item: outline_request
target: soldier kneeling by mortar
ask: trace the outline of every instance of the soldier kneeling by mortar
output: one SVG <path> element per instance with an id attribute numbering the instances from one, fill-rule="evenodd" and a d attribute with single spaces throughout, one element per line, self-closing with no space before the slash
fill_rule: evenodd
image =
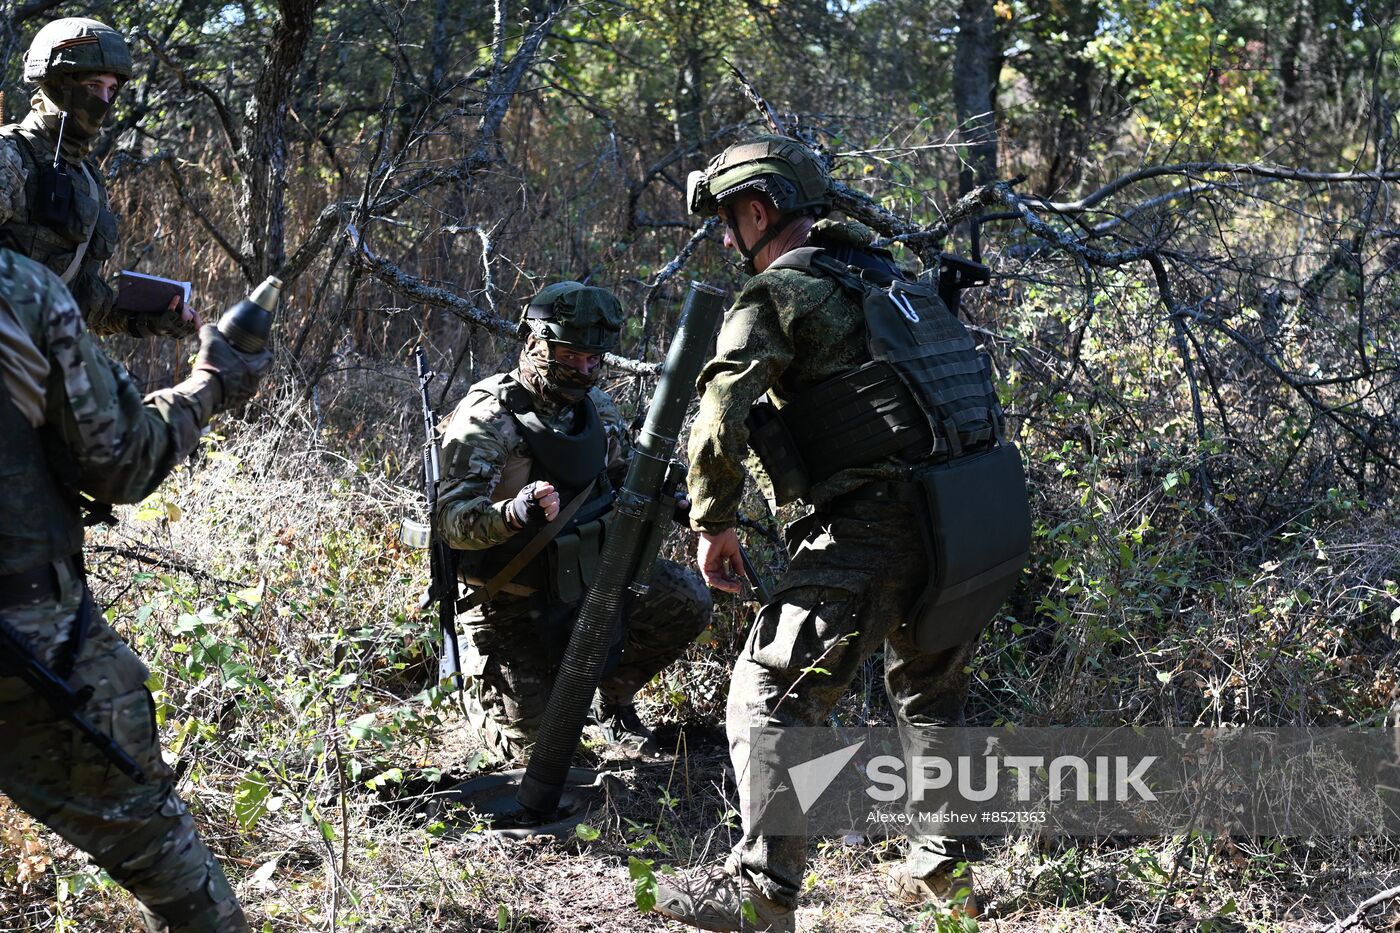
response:
<path id="1" fill-rule="evenodd" d="M 624 311 L 608 290 L 565 281 L 546 287 L 527 304 L 519 328 L 526 341 L 516 369 L 475 383 L 442 428 L 443 475 L 436 518 L 442 536 L 459 553 L 459 572 L 472 593 L 460 605 L 472 647 L 463 666 L 484 713 L 482 727 L 490 750 L 514 759 L 533 741 L 586 590 L 596 571 L 616 490 L 620 487 L 633 449 L 620 411 L 599 385 L 604 354 L 617 346 Z M 632 704 L 635 693 L 684 651 L 708 624 L 713 601 L 697 574 L 659 559 L 645 594 L 632 594 L 600 685 L 595 714 L 606 738 L 654 755 L 660 750 Z"/>

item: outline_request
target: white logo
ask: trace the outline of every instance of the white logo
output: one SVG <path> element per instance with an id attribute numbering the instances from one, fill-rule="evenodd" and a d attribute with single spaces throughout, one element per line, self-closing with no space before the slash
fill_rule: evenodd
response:
<path id="1" fill-rule="evenodd" d="M 826 754 L 788 769 L 789 777 L 804 816 L 828 788 L 843 768 L 852 760 L 859 749 L 865 744 L 865 739 L 840 750 Z"/>

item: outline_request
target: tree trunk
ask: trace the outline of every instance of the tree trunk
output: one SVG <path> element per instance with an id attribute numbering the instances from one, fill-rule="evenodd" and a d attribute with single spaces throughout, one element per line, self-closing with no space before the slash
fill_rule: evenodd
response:
<path id="1" fill-rule="evenodd" d="M 308 46 L 316 11 L 325 0 L 280 0 L 280 19 L 275 29 L 266 65 L 259 77 L 242 125 L 239 157 L 242 179 L 238 208 L 243 224 L 242 253 L 251 260 L 252 284 L 270 274 L 280 271 L 286 260 L 285 191 L 287 168 L 286 121 L 288 102 Z"/>
<path id="2" fill-rule="evenodd" d="M 995 116 L 996 94 L 1003 59 L 1002 40 L 996 25 L 996 17 L 991 0 L 962 0 L 959 12 L 959 26 L 955 49 L 953 87 L 960 139 L 966 148 L 964 165 L 959 178 L 960 194 L 966 194 L 975 186 L 995 179 L 998 171 L 997 125 Z"/>

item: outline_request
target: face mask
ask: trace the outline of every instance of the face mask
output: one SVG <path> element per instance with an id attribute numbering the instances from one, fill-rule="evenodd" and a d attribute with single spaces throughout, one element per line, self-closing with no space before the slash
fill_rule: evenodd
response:
<path id="1" fill-rule="evenodd" d="M 532 392 L 559 405 L 571 405 L 578 402 L 600 381 L 603 368 L 601 364 L 590 373 L 584 373 L 553 359 L 553 353 L 549 342 L 531 335 L 521 353 L 519 362 L 522 381 Z"/>
<path id="2" fill-rule="evenodd" d="M 61 152 L 69 161 L 79 161 L 86 156 L 112 109 L 112 104 L 93 95 L 80 83 L 79 76 L 70 74 L 59 76 L 40 85 L 31 98 L 33 117 L 39 121 L 48 132 L 56 138 L 62 122 Z M 68 113 L 66 120 L 61 120 L 60 114 Z"/>

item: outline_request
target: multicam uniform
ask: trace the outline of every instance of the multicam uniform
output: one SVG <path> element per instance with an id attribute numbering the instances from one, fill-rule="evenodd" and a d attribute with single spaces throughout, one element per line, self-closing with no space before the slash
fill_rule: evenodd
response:
<path id="1" fill-rule="evenodd" d="M 754 624 L 731 678 L 726 722 L 745 830 L 733 857 L 770 900 L 791 907 L 796 900 L 806 861 L 806 839 L 755 834 L 748 792 L 750 729 L 768 726 L 812 726 L 824 722 L 865 659 L 884 647 L 887 690 L 902 727 L 947 726 L 961 721 L 975 639 L 934 654 L 920 651 L 904 618 L 927 583 L 927 562 L 918 513 L 901 494 L 911 476 L 910 466 L 891 458 L 866 466 L 841 470 L 813 486 L 806 499 L 816 511 L 787 529 L 793 560 Z M 749 434 L 745 422 L 752 406 L 769 390 L 781 403 L 870 360 L 863 311 L 833 280 L 779 267 L 753 276 L 739 293 L 721 328 L 716 355 L 700 375 L 701 407 L 689 435 L 691 522 L 698 531 L 719 532 L 736 524 Z M 914 877 L 928 876 L 975 851 L 957 839 L 924 837 L 914 840 L 907 862 Z M 823 220 L 813 228 L 808 245 L 837 249 L 867 246 L 873 234 L 861 224 Z"/>
<path id="2" fill-rule="evenodd" d="M 38 657 L 77 690 L 90 685 L 94 695 L 80 712 L 111 738 L 144 770 L 149 780 L 141 785 L 124 775 L 20 678 L 0 676 L 0 790 L 90 857 L 141 901 L 151 929 L 182 931 L 245 931 L 243 915 L 218 863 L 199 838 L 192 819 L 174 788 L 174 775 L 161 757 L 146 667 L 98 613 L 87 610 L 81 566 L 83 527 L 78 490 L 107 503 L 134 502 L 146 496 L 179 460 L 191 453 L 216 404 L 208 375 L 141 399 L 124 369 L 106 358 L 90 339 L 76 305 L 56 277 L 25 257 L 0 249 L 0 491 L 0 615 L 27 640 Z"/>
<path id="3" fill-rule="evenodd" d="M 507 524 L 506 511 L 518 491 L 532 480 L 548 480 L 565 492 L 559 477 L 539 467 L 517 416 L 502 403 L 502 390 L 523 392 L 544 426 L 566 438 L 585 430 L 586 404 L 592 404 L 606 437 L 604 456 L 586 474 L 606 473 L 608 487 L 620 486 L 632 449 L 621 413 L 605 391 L 593 387 L 582 405 L 560 405 L 528 390 L 520 369 L 475 384 L 442 427 L 443 476 L 437 517 L 443 536 L 455 550 L 481 552 L 525 542 L 537 529 L 514 530 Z M 463 615 L 477 665 L 473 685 L 486 712 L 484 727 L 492 749 L 506 758 L 517 756 L 539 727 L 582 595 L 563 600 L 539 579 L 559 563 L 545 555 L 536 559 L 530 587 L 514 584 Z M 666 560 L 658 561 L 647 594 L 635 598 L 625 614 L 627 630 L 620 654 L 598 688 L 604 703 L 630 703 L 632 695 L 681 654 L 708 623 L 712 598 L 696 574 Z M 562 494 L 561 509 L 571 500 Z"/>

